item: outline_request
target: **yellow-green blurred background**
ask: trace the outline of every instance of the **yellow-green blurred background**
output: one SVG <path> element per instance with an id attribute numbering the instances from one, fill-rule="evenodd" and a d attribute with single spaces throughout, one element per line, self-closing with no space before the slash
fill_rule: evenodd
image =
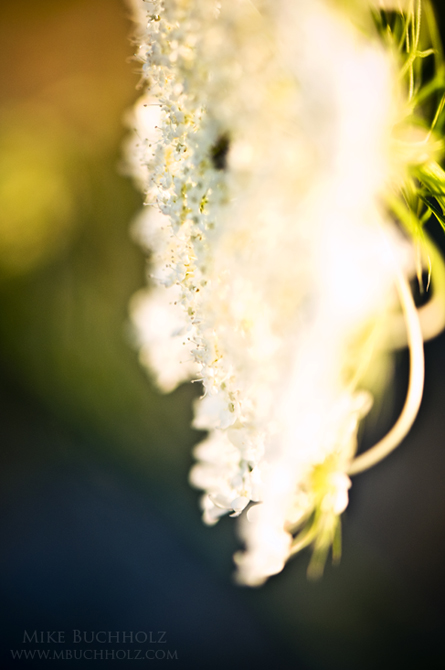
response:
<path id="1" fill-rule="evenodd" d="M 427 346 L 427 385 L 420 417 L 406 443 L 385 463 L 355 480 L 344 524 L 344 554 L 340 568 L 329 567 L 319 583 L 306 581 L 307 553 L 299 556 L 260 590 L 246 590 L 232 585 L 232 555 L 238 544 L 234 521 L 226 518 L 212 530 L 201 525 L 197 494 L 187 484 L 192 445 L 201 437 L 189 428 L 192 401 L 200 389 L 186 385 L 170 396 L 159 396 L 140 367 L 132 347 L 127 315 L 129 298 L 145 281 L 145 259 L 129 235 L 130 225 L 143 200 L 123 173 L 124 116 L 137 96 L 137 64 L 131 61 L 130 24 L 123 0 L 3 0 L 0 6 L 0 518 L 0 590 L 3 604 L 1 646 L 2 668 L 47 667 L 47 661 L 12 659 L 10 650 L 35 648 L 23 643 L 23 631 L 64 630 L 69 641 L 73 630 L 104 631 L 167 631 L 167 648 L 178 653 L 172 662 L 178 668 L 368 669 L 441 667 L 445 593 L 445 453 L 444 449 L 445 339 L 440 337 Z M 406 382 L 406 355 L 400 355 L 392 412 L 398 412 Z M 81 667 L 134 667 L 136 660 L 78 661 Z M 67 661 L 52 661 L 52 666 L 67 667 Z"/>

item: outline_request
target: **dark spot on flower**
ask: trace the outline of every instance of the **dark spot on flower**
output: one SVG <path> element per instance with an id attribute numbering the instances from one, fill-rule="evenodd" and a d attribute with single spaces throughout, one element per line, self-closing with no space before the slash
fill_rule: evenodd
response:
<path id="1" fill-rule="evenodd" d="M 220 170 L 225 170 L 227 167 L 227 157 L 230 145 L 229 135 L 225 134 L 219 136 L 217 140 L 211 149 L 211 157 L 212 163 L 215 169 Z"/>

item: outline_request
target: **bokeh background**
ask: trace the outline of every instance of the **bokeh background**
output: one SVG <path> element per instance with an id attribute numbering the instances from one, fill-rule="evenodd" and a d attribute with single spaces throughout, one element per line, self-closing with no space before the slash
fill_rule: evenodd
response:
<path id="1" fill-rule="evenodd" d="M 201 390 L 188 384 L 169 396 L 158 395 L 138 363 L 129 332 L 128 303 L 132 294 L 144 285 L 146 269 L 143 255 L 130 238 L 130 224 L 143 202 L 121 169 L 125 114 L 137 96 L 137 65 L 131 61 L 130 22 L 123 0 L 3 0 L 0 6 L 0 524 L 0 587 L 1 601 L 0 668 L 92 667 L 137 667 L 138 660 L 49 661 L 13 659 L 10 650 L 53 649 L 167 649 L 177 658 L 142 661 L 147 665 L 168 665 L 189 670 L 201 668 L 335 670 L 413 669 L 441 667 L 445 626 L 445 338 L 441 336 L 426 346 L 426 390 L 419 418 L 404 445 L 381 465 L 355 479 L 343 525 L 344 547 L 340 567 L 329 566 L 320 582 L 306 581 L 307 553 L 300 555 L 261 589 L 241 589 L 232 582 L 232 555 L 238 545 L 235 522 L 226 518 L 211 530 L 201 525 L 197 493 L 187 485 L 192 445 L 202 437 L 190 429 L 191 403 Z M 167 644 L 94 644 L 73 644 L 73 631 L 166 631 Z M 407 377 L 407 355 L 403 352 L 396 361 L 396 384 L 378 423 L 368 429 L 368 442 L 385 431 L 402 405 Z M 23 644 L 24 632 L 65 631 L 65 644 Z"/>

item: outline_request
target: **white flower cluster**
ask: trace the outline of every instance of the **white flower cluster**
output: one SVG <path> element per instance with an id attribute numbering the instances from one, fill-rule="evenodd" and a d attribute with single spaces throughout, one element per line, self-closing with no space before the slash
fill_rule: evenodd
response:
<path id="1" fill-rule="evenodd" d="M 134 110 L 135 133 L 129 147 L 134 174 L 147 196 L 147 207 L 136 224 L 137 236 L 151 252 L 151 270 L 156 286 L 135 296 L 132 306 L 143 361 L 152 370 L 161 389 L 169 391 L 186 379 L 202 379 L 205 395 L 196 404 L 194 426 L 210 433 L 196 448 L 190 483 L 205 491 L 202 501 L 205 523 L 213 524 L 226 512 L 236 517 L 252 502 L 240 525 L 246 551 L 236 555 L 239 581 L 255 585 L 280 571 L 290 554 L 311 543 L 321 563 L 331 544 L 338 545 L 340 514 L 346 509 L 358 426 L 373 402 L 363 383 L 366 364 L 381 339 L 380 326 L 397 305 L 397 283 L 412 267 L 405 243 L 385 214 L 381 197 L 395 179 L 390 137 L 399 109 L 393 59 L 368 30 L 359 30 L 328 0 L 132 0 L 139 27 L 136 38 L 148 88 Z"/>

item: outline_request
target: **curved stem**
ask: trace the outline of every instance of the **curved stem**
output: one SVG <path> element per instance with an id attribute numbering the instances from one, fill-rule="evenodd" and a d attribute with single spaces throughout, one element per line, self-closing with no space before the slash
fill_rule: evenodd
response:
<path id="1" fill-rule="evenodd" d="M 352 475 L 359 473 L 371 467 L 384 458 L 399 445 L 409 431 L 417 415 L 422 399 L 424 379 L 424 361 L 422 333 L 416 309 L 407 280 L 402 274 L 398 272 L 396 284 L 405 319 L 410 357 L 410 375 L 407 395 L 404 407 L 396 423 L 386 436 L 373 447 L 353 460 L 347 472 Z"/>
<path id="2" fill-rule="evenodd" d="M 423 306 L 417 309 L 417 313 L 421 329 L 424 342 L 435 337 L 442 332 L 445 326 L 445 265 L 441 255 L 436 246 L 425 232 L 422 241 L 422 247 L 424 268 L 431 267 L 431 276 L 432 296 L 428 302 Z M 398 315 L 393 317 L 389 338 L 389 344 L 394 348 L 401 348 L 407 346 L 406 317 Z"/>

